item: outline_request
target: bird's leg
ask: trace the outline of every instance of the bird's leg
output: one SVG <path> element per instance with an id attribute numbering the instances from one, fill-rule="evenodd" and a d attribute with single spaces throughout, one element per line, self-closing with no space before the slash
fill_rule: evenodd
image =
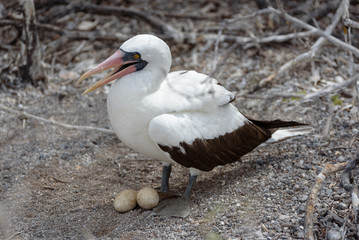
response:
<path id="1" fill-rule="evenodd" d="M 163 163 L 162 166 L 162 179 L 161 188 L 161 192 L 169 192 L 169 178 L 171 173 L 172 167 L 172 165 L 171 164 Z"/>
<path id="2" fill-rule="evenodd" d="M 166 216 L 185 217 L 189 215 L 190 213 L 190 202 L 189 200 L 193 187 L 198 175 L 198 173 L 193 173 L 192 170 L 189 176 L 189 181 L 187 185 L 186 189 L 182 197 L 178 198 L 169 198 L 162 201 L 160 203 L 153 211 L 158 215 Z"/>
<path id="3" fill-rule="evenodd" d="M 194 183 L 195 183 L 198 176 L 199 175 L 194 175 L 190 174 L 189 177 L 189 181 L 187 185 L 186 189 L 183 195 L 183 198 L 188 199 L 189 199 L 193 188 Z"/>

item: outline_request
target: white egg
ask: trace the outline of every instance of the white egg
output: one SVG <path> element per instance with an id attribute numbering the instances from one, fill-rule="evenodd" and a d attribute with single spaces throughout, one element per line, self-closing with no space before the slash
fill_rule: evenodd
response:
<path id="1" fill-rule="evenodd" d="M 142 188 L 139 192 L 138 190 L 137 198 L 137 202 L 140 207 L 144 209 L 151 209 L 157 206 L 159 202 L 159 196 L 156 190 L 152 188 L 148 187 L 144 187 L 146 188 Z"/>
<path id="2" fill-rule="evenodd" d="M 117 194 L 114 201 L 114 207 L 116 211 L 121 212 L 126 212 L 131 210 L 136 207 L 136 202 L 137 192 L 131 189 L 126 189 L 128 190 L 124 190 Z"/>

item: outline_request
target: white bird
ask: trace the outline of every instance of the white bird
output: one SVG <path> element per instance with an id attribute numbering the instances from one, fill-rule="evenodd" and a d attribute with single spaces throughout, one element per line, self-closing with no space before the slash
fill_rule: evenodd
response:
<path id="1" fill-rule="evenodd" d="M 190 176 L 188 185 L 181 199 L 163 201 L 154 211 L 160 215 L 179 216 L 183 217 L 189 215 L 189 199 L 194 182 L 201 171 L 209 171 L 218 166 L 238 161 L 241 157 L 266 141 L 276 141 L 292 136 L 307 133 L 308 128 L 295 131 L 277 130 L 278 128 L 305 125 L 297 122 L 271 121 L 260 121 L 249 119 L 242 114 L 238 110 L 231 102 L 235 100 L 235 95 L 220 85 L 218 81 L 206 75 L 193 71 L 178 71 L 169 73 L 171 65 L 171 53 L 167 44 L 159 38 L 152 35 L 137 35 L 123 43 L 115 53 L 95 68 L 82 75 L 79 82 L 91 75 L 112 68 L 116 68 L 105 77 L 86 90 L 84 94 L 88 93 L 110 82 L 114 81 L 110 89 L 107 100 L 108 115 L 113 129 L 121 141 L 134 150 L 147 156 L 162 161 L 163 169 L 161 191 L 169 192 L 169 180 L 172 164 L 177 163 L 190 169 Z"/>

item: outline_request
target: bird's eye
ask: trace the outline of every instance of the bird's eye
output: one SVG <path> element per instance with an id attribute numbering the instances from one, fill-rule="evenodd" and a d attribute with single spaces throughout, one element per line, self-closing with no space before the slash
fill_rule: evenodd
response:
<path id="1" fill-rule="evenodd" d="M 139 59 L 141 57 L 137 54 L 136 54 L 132 57 L 135 59 Z"/>

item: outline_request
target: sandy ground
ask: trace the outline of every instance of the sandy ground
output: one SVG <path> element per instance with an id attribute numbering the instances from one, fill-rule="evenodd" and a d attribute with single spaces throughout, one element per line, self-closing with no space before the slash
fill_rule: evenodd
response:
<path id="1" fill-rule="evenodd" d="M 334 102 L 332 94 L 306 101 L 294 98 L 256 99 L 239 97 L 234 103 L 243 113 L 257 119 L 273 119 L 294 120 L 310 124 L 314 128 L 310 134 L 258 149 L 243 157 L 242 161 L 206 172 L 199 176 L 191 200 L 191 214 L 186 218 L 177 218 L 153 216 L 151 211 L 138 208 L 123 214 L 116 212 L 112 206 L 115 194 L 129 187 L 136 190 L 148 186 L 159 189 L 161 178 L 161 163 L 136 153 L 119 141 L 115 135 L 93 131 L 71 130 L 49 124 L 45 124 L 33 119 L 0 111 L 0 239 L 302 239 L 304 235 L 304 217 L 308 195 L 317 175 L 326 163 L 345 162 L 354 156 L 358 148 L 358 110 L 353 101 L 353 90 L 349 89 L 335 93 L 340 102 Z M 285 43 L 264 45 L 259 49 L 238 49 L 228 57 L 226 65 L 218 70 L 215 77 L 227 88 L 239 94 L 251 93 L 266 96 L 276 93 L 307 93 L 324 89 L 348 78 L 348 54 L 331 46 L 326 46 L 313 61 L 318 72 L 314 79 L 309 62 L 300 64 L 268 85 L 258 89 L 258 82 L 287 61 L 308 49 L 314 40 L 310 38 Z M 82 42 L 82 49 L 75 57 L 71 51 L 61 56 L 52 74 L 43 89 L 29 85 L 22 89 L 0 91 L 0 103 L 9 107 L 59 122 L 77 125 L 111 128 L 107 117 L 106 100 L 107 87 L 82 97 L 84 88 L 94 82 L 97 76 L 79 87 L 65 74 L 71 73 L 74 79 L 94 64 L 112 53 L 120 43 Z M 318 240 L 344 234 L 346 239 L 355 239 L 350 197 L 339 185 L 341 172 L 326 178 L 315 205 L 314 229 Z M 188 69 L 209 73 L 212 65 L 214 42 L 207 48 L 202 41 L 199 45 L 169 42 L 173 55 L 173 70 Z M 172 192 L 182 193 L 188 180 L 188 170 L 175 164 L 170 182 Z M 249 13 L 254 4 L 246 3 L 241 14 Z M 220 47 L 219 54 L 224 54 L 229 44 L 223 43 Z M 151 32 L 145 26 L 139 31 L 131 30 L 129 35 L 141 32 Z M 83 20 L 92 16 L 73 15 Z M 180 25 L 194 25 L 179 20 Z M 69 56 L 72 62 L 63 61 Z M 127 28 L 137 23 L 129 22 Z M 231 11 L 240 11 L 238 6 Z M 110 17 L 102 16 L 108 22 Z"/>
<path id="2" fill-rule="evenodd" d="M 309 136 L 299 137 L 259 149 L 243 157 L 243 161 L 213 170 L 200 176 L 195 186 L 191 206 L 193 211 L 186 219 L 152 216 L 151 212 L 138 208 L 122 215 L 114 210 L 112 201 L 116 193 L 126 188 L 139 189 L 146 186 L 158 188 L 160 183 L 161 169 L 160 163 L 149 159 L 134 152 L 122 144 L 115 135 L 66 129 L 2 112 L 0 112 L 1 129 L 1 229 L 3 236 L 8 237 L 15 235 L 13 239 L 51 239 L 55 238 L 88 239 L 93 238 L 146 239 L 150 238 L 167 239 L 195 238 L 234 239 L 265 239 L 269 238 L 294 239 L 303 237 L 303 220 L 307 196 L 316 176 L 325 163 L 343 161 L 354 154 L 357 143 L 355 134 L 359 126 L 357 122 L 351 122 L 350 116 L 334 117 L 332 130 L 327 138 L 321 135 L 325 124 L 328 110 L 320 101 L 304 104 L 301 108 L 297 108 L 297 101 L 273 101 L 270 108 L 275 110 L 273 115 L 270 109 L 261 117 L 270 119 L 272 115 L 309 123 L 315 128 Z M 102 92 L 81 98 L 79 89 L 68 87 L 63 97 L 59 98 L 56 90 L 43 93 L 30 87 L 15 94 L 1 93 L 2 102 L 15 108 L 20 108 L 42 117 L 73 124 L 109 127 L 105 105 L 106 95 Z M 349 195 L 338 186 L 339 176 L 332 176 L 327 180 L 320 196 L 325 199 L 318 202 L 318 208 L 335 208 L 341 204 L 349 204 Z M 186 169 L 176 165 L 171 180 L 172 191 L 181 193 L 185 187 L 188 173 Z M 259 116 L 264 104 L 258 104 L 254 110 Z M 247 105 L 253 105 L 255 100 L 248 100 Z M 348 114 L 338 108 L 338 112 Z M 349 211 L 345 208 L 340 211 Z"/>

